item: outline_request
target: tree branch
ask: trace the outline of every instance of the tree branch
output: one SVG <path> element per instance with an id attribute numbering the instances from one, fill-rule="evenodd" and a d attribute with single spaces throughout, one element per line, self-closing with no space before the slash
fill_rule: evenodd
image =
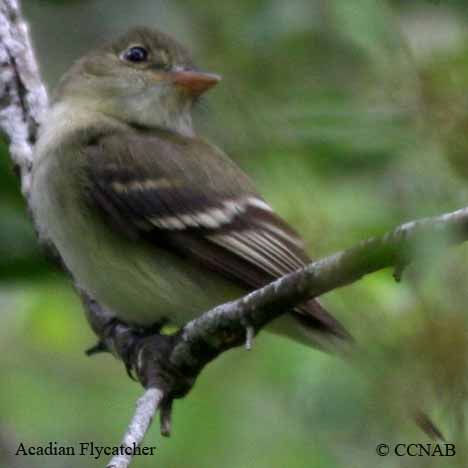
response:
<path id="1" fill-rule="evenodd" d="M 46 90 L 41 80 L 37 64 L 32 48 L 27 26 L 20 13 L 18 1 L 14 0 L 3 0 L 0 4 L 0 127 L 5 135 L 9 138 L 10 146 L 10 155 L 21 178 L 22 190 L 24 197 L 29 200 L 30 181 L 33 158 L 33 146 L 37 138 L 37 133 L 42 117 L 48 106 Z"/>
<path id="2" fill-rule="evenodd" d="M 106 468 L 125 468 L 130 465 L 133 456 L 133 452 L 142 442 L 150 426 L 155 413 L 160 405 L 163 398 L 163 393 L 156 389 L 150 388 L 144 394 L 137 402 L 137 409 L 125 435 L 124 435 L 121 446 L 123 449 L 119 455 L 113 457 L 108 464 Z"/>
<path id="3" fill-rule="evenodd" d="M 318 296 L 337 288 L 357 281 L 367 274 L 389 267 L 400 268 L 429 251 L 432 256 L 439 249 L 468 240 L 468 207 L 454 212 L 406 223 L 381 236 L 368 239 L 351 248 L 319 260 L 239 299 L 219 306 L 190 322 L 175 335 L 140 337 L 123 325 L 113 322 L 105 334 L 106 345 L 131 368 L 135 370 L 139 379 L 145 387 L 158 389 L 169 407 L 173 399 L 185 396 L 192 387 L 201 371 L 209 362 L 225 351 L 244 342 L 247 327 L 257 333 L 267 324 L 287 310 L 310 298 Z M 441 438 L 440 431 L 431 424 L 431 430 L 425 431 Z M 162 427 L 162 434 L 167 436 L 167 427 Z M 165 411 L 165 418 L 169 417 L 170 409 Z"/>
<path id="4" fill-rule="evenodd" d="M 166 346 L 161 344 L 156 348 L 151 337 L 139 341 L 137 348 L 130 357 L 131 362 L 145 386 L 155 386 L 162 389 L 167 397 L 185 395 L 186 386 L 191 385 L 202 368 L 219 354 L 244 342 L 247 324 L 257 333 L 267 324 L 288 310 L 304 301 L 356 281 L 368 274 L 389 267 L 396 267 L 407 263 L 430 250 L 432 255 L 438 249 L 468 240 L 468 207 L 451 213 L 406 223 L 380 237 L 374 237 L 360 243 L 356 246 L 324 258 L 285 276 L 237 300 L 219 306 L 190 322 L 178 333 L 169 337 L 161 336 L 159 340 L 167 340 Z M 155 376 L 146 368 L 148 364 L 159 369 Z M 184 382 L 170 380 L 179 375 L 183 375 Z"/>
<path id="5" fill-rule="evenodd" d="M 147 390 L 138 403 L 135 415 L 123 439 L 124 448 L 141 443 L 155 413 L 159 408 L 161 415 L 161 432 L 167 436 L 170 431 L 170 418 L 173 399 L 183 397 L 188 393 L 204 366 L 226 350 L 244 343 L 250 348 L 254 337 L 263 327 L 286 311 L 304 301 L 358 280 L 365 275 L 387 267 L 395 267 L 399 277 L 404 266 L 423 253 L 468 239 L 468 207 L 455 212 L 407 223 L 380 237 L 371 238 L 353 247 L 315 262 L 235 301 L 217 307 L 189 323 L 174 335 L 144 335 L 115 320 L 112 313 L 81 291 L 80 292 L 89 322 L 100 339 L 99 345 L 89 352 L 108 350 L 125 363 L 129 372 L 133 372 Z M 16 0 L 4 0 L 0 5 L 0 128 L 9 139 L 11 157 L 20 174 L 24 198 L 29 199 L 31 170 L 34 162 L 33 148 L 41 118 L 47 108 L 47 95 L 40 78 L 26 26 L 21 17 Z M 131 465 L 131 455 L 113 457 L 108 467 L 123 468 Z"/>

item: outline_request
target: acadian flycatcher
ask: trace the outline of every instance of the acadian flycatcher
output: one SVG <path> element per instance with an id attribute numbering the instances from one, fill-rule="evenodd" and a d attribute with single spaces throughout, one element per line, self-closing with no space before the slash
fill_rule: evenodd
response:
<path id="1" fill-rule="evenodd" d="M 310 262 L 299 235 L 282 220 L 256 191 L 252 182 L 222 151 L 196 134 L 192 125 L 191 110 L 198 97 L 219 82 L 220 76 L 198 71 L 186 49 L 170 37 L 154 29 L 136 28 L 115 41 L 95 49 L 76 62 L 61 80 L 37 142 L 31 201 L 34 217 L 40 233 L 53 241 L 78 286 L 111 311 L 120 321 L 142 328 L 168 322 L 180 326 L 216 305 L 238 297 Z M 269 329 L 302 342 L 330 350 L 339 342 L 350 337 L 345 329 L 315 300 L 311 300 L 273 321 Z"/>

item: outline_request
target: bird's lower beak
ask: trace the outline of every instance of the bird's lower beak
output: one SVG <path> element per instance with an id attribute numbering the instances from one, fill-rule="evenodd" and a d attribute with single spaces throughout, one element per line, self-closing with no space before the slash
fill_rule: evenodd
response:
<path id="1" fill-rule="evenodd" d="M 185 70 L 181 70 L 179 71 L 175 71 L 171 73 L 171 81 L 176 85 L 182 88 L 191 95 L 195 97 L 199 96 L 207 91 L 218 83 L 222 79 L 219 75 L 208 73 Z"/>

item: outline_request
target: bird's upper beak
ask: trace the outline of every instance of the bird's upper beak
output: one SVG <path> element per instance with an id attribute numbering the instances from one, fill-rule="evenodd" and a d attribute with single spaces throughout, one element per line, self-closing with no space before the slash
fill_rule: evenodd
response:
<path id="1" fill-rule="evenodd" d="M 204 93 L 217 84 L 221 79 L 220 75 L 209 73 L 201 72 L 190 70 L 175 70 L 170 73 L 171 81 L 177 86 L 183 89 L 193 97 L 197 97 Z"/>

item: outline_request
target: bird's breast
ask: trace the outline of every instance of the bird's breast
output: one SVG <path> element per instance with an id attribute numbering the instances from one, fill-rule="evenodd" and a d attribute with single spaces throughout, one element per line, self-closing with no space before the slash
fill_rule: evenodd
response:
<path id="1" fill-rule="evenodd" d="M 76 161 L 73 156 L 62 154 L 59 160 L 52 155 L 42 159 L 33 176 L 32 203 L 35 220 L 42 235 L 52 240 L 59 252 L 67 268 L 81 288 L 112 311 L 117 317 L 126 322 L 142 325 L 150 325 L 164 318 L 179 326 L 217 305 L 239 296 L 243 292 L 225 280 L 186 261 L 173 254 L 144 241 L 132 240 L 117 232 L 87 205 L 78 176 L 71 180 L 67 175 L 77 169 L 66 163 Z"/>

